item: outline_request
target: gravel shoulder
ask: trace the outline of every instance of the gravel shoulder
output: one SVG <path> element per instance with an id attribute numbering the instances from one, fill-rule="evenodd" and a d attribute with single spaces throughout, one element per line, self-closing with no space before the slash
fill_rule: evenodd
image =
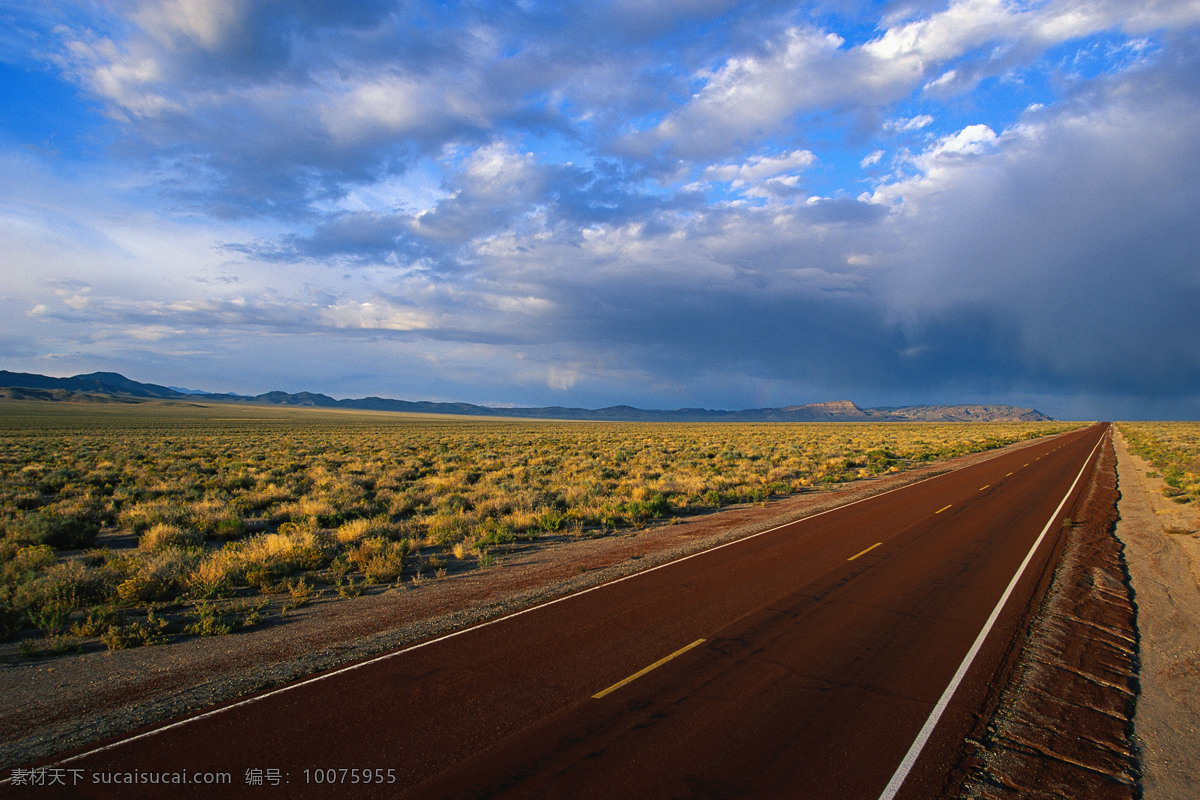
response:
<path id="1" fill-rule="evenodd" d="M 1200 509 L 1193 504 L 1179 505 L 1163 495 L 1164 481 L 1150 475 L 1154 467 L 1130 452 L 1118 430 L 1114 437 L 1121 495 L 1116 535 L 1123 543 L 1136 605 L 1140 646 L 1140 690 L 1132 726 L 1141 764 L 1145 800 L 1177 800 L 1200 797 L 1200 674 Z"/>

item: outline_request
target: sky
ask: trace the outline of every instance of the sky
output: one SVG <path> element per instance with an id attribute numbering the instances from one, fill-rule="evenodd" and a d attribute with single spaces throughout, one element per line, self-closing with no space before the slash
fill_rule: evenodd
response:
<path id="1" fill-rule="evenodd" d="M 175 387 L 252 394 L 275 390 L 495 405 L 744 409 L 847 399 L 864 406 L 1010 402 L 1065 419 L 1200 419 L 1200 0 L 823 0 L 618 0 L 479 2 L 296 0 L 0 0 L 0 368 L 61 376 L 103 370 Z"/>

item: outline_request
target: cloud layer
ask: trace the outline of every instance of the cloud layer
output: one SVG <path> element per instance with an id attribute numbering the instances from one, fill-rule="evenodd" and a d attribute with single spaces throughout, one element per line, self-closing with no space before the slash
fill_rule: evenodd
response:
<path id="1" fill-rule="evenodd" d="M 15 5 L 0 56 L 17 89 L 2 97 L 13 118 L 55 92 L 80 106 L 48 136 L 13 123 L 0 128 L 0 234 L 10 244 L 0 318 L 6 368 L 61 373 L 113 367 L 140 379 L 252 393 L 273 389 L 529 404 L 751 407 L 848 397 L 871 404 L 1013 401 L 1062 417 L 1194 417 L 1200 413 L 1200 234 L 1194 221 L 1200 193 L 1200 5 L 1193 0 L 1126 2 L 959 0 L 947 4 L 738 2 L 445 4 L 173 0 L 169 2 Z"/>

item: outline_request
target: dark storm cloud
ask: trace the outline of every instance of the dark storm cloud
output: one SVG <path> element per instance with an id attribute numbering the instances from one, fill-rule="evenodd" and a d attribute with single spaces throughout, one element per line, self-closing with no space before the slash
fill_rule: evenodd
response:
<path id="1" fill-rule="evenodd" d="M 1139 395 L 1194 394 L 1200 384 L 1200 314 L 1200 270 L 1194 254 L 1200 250 L 1200 232 L 1193 223 L 1200 198 L 1200 163 L 1191 131 L 1200 123 L 1200 65 L 1190 47 L 1176 50 L 1172 59 L 1151 70 L 1091 87 L 1059 110 L 1034 113 L 999 140 L 997 152 L 946 170 L 941 180 L 910 188 L 907 201 L 920 204 L 902 229 L 903 263 L 895 264 L 894 302 L 919 324 L 925 315 L 966 303 L 983 303 L 1012 322 L 1012 348 L 1020 359 L 998 374 L 1016 382 L 1026 375 L 1066 393 L 1090 385 L 1098 391 Z"/>

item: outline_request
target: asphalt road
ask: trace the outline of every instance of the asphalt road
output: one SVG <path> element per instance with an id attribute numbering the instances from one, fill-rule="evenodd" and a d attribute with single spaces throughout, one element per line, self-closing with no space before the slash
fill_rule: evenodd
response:
<path id="1" fill-rule="evenodd" d="M 977 715 L 991 694 L 1054 566 L 1063 518 L 1070 518 L 1106 426 L 1095 426 L 1032 445 L 562 599 L 83 752 L 59 757 L 25 778 L 66 783 L 59 787 L 0 786 L 5 797 L 132 797 L 701 798 L 937 798 Z"/>

